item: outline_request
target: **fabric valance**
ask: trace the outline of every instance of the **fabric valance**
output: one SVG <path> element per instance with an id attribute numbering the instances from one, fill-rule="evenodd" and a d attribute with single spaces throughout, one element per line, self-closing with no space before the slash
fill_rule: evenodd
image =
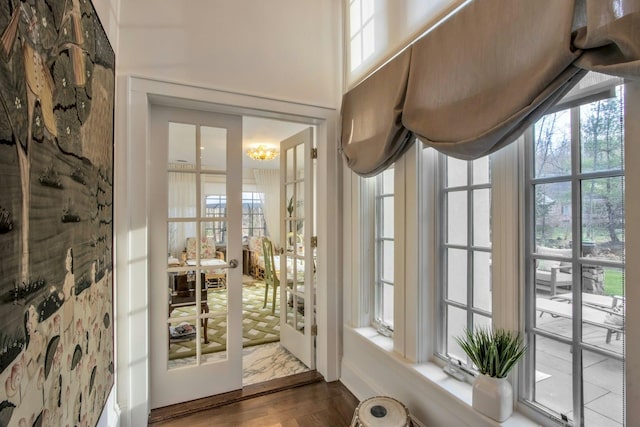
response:
<path id="1" fill-rule="evenodd" d="M 402 124 L 402 112 L 405 99 L 411 52 L 410 46 L 367 79 L 344 96 L 341 110 L 342 118 L 342 146 L 344 155 L 350 168 L 360 175 L 367 176 L 375 175 L 385 169 L 401 156 L 412 141 L 411 134 Z"/>
<path id="2" fill-rule="evenodd" d="M 509 144 L 559 100 L 590 70 L 635 79 L 640 79 L 640 0 L 509 0 L 475 0 L 413 44 L 410 48 L 408 77 L 403 76 L 404 70 L 393 73 L 389 70 L 404 68 L 392 61 L 343 97 L 342 147 L 350 166 L 356 173 L 364 174 L 350 165 L 360 165 L 360 156 L 365 156 L 368 171 L 379 171 L 385 168 L 408 148 L 407 135 L 413 134 L 424 143 L 452 156 L 463 159 L 473 159 L 484 156 Z M 386 89 L 385 96 L 374 93 L 382 87 Z M 384 147 L 384 154 L 377 147 Z"/>

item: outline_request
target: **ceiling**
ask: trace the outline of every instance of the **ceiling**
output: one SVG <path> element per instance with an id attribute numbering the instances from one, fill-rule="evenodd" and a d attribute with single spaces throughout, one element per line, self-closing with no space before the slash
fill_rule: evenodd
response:
<path id="1" fill-rule="evenodd" d="M 243 143 L 243 153 L 249 148 L 262 144 L 278 148 L 280 142 L 308 127 L 309 125 L 272 119 L 247 116 L 243 116 Z M 169 130 L 169 163 L 195 164 L 196 153 L 195 134 L 195 125 L 175 123 L 170 123 Z M 226 131 L 218 128 L 202 127 L 201 146 L 201 162 L 204 168 L 216 170 L 226 170 L 225 156 L 223 155 L 226 151 L 225 145 Z M 259 161 L 250 159 L 247 155 L 243 155 L 243 169 L 274 169 L 279 167 L 280 157 L 270 161 Z"/>

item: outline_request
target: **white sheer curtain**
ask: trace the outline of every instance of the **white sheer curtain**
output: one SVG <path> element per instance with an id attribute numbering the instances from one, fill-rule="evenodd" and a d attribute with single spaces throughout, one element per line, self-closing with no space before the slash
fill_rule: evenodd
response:
<path id="1" fill-rule="evenodd" d="M 258 191 L 263 194 L 263 208 L 265 220 L 267 227 L 268 233 L 272 241 L 277 245 L 280 237 L 280 174 L 278 169 L 254 169 L 254 175 Z"/>
<path id="2" fill-rule="evenodd" d="M 169 255 L 178 258 L 182 252 L 186 247 L 186 241 L 187 237 L 196 237 L 196 233 L 195 222 L 172 222 L 171 218 L 195 218 L 197 198 L 196 193 L 196 174 L 188 171 L 193 169 L 192 165 L 171 164 L 170 167 L 173 171 L 168 173 L 168 215 L 169 219 L 168 234 L 168 247 Z M 186 172 L 176 172 L 181 169 Z"/>

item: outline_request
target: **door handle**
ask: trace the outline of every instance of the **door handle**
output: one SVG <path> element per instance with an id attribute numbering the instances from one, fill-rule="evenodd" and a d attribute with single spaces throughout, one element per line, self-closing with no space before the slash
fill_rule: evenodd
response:
<path id="1" fill-rule="evenodd" d="M 232 259 L 228 262 L 228 266 L 226 268 L 234 269 L 237 268 L 238 264 L 238 261 L 236 259 Z"/>

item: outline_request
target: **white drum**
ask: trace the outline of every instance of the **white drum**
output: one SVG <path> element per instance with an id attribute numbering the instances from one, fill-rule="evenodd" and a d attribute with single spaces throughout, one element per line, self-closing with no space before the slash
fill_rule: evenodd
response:
<path id="1" fill-rule="evenodd" d="M 407 407 L 397 400 L 389 397 L 372 397 L 361 402 L 356 409 L 351 423 L 351 427 L 411 427 L 412 423 L 409 415 L 409 411 Z"/>

